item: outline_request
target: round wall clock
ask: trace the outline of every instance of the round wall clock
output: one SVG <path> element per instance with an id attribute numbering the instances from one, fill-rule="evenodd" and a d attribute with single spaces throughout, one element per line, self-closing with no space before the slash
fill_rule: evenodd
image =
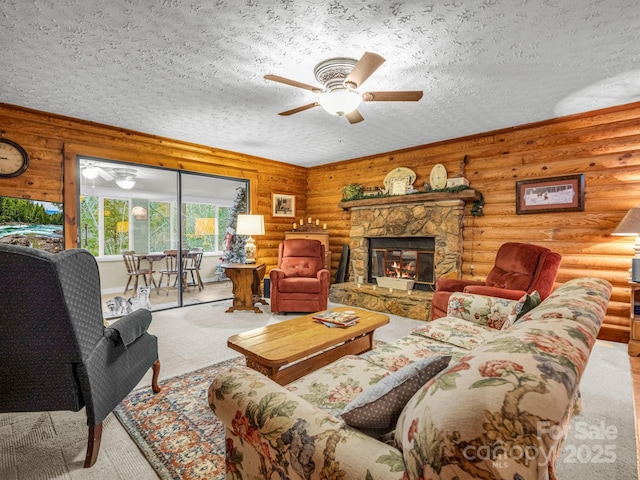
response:
<path id="1" fill-rule="evenodd" d="M 0 138 L 0 177 L 14 177 L 23 173 L 28 168 L 28 156 L 25 150 L 19 145 L 11 140 Z"/>
<path id="2" fill-rule="evenodd" d="M 446 169 L 443 164 L 436 164 L 432 169 L 430 175 L 430 184 L 432 189 L 443 189 L 446 187 L 447 179 L 447 173 Z"/>

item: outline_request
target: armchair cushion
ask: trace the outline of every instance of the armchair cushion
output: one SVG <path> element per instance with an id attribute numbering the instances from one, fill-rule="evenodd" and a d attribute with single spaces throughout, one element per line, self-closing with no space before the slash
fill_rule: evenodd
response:
<path id="1" fill-rule="evenodd" d="M 321 291 L 321 282 L 319 278 L 313 277 L 286 277 L 279 280 L 278 285 L 279 291 L 282 293 L 306 293 L 319 294 Z"/>
<path id="2" fill-rule="evenodd" d="M 281 262 L 278 268 L 283 270 L 286 277 L 315 277 L 318 271 L 324 268 L 324 245 L 318 241 L 301 241 L 297 240 L 285 240 L 286 251 L 283 251 Z"/>
<path id="3" fill-rule="evenodd" d="M 452 292 L 456 291 L 461 292 L 465 289 L 464 288 L 470 285 L 485 285 L 485 281 L 477 281 L 465 280 L 453 278 L 438 278 L 436 281 L 436 291 L 443 291 Z"/>
<path id="4" fill-rule="evenodd" d="M 470 285 L 462 289 L 464 293 L 495 297 L 499 297 L 512 300 L 518 300 L 527 293 L 525 290 L 515 290 L 502 288 L 498 287 L 479 285 Z"/>
<path id="5" fill-rule="evenodd" d="M 410 364 L 386 376 L 347 405 L 341 414 L 342 419 L 349 425 L 373 436 L 382 435 L 394 429 L 399 416 L 408 401 L 425 383 L 447 367 L 451 359 L 451 355 L 437 355 Z"/>
<path id="6" fill-rule="evenodd" d="M 150 311 L 145 309 L 139 309 L 123 317 L 105 329 L 105 336 L 116 343 L 122 342 L 126 348 L 141 336 L 141 335 L 147 331 L 151 323 L 152 316 Z"/>

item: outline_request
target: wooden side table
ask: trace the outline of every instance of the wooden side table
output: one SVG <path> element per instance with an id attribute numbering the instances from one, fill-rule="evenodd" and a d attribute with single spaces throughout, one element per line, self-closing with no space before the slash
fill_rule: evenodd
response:
<path id="1" fill-rule="evenodd" d="M 630 299 L 630 338 L 628 346 L 628 352 L 630 356 L 637 356 L 640 352 L 640 283 L 630 282 L 630 288 L 631 292 Z"/>
<path id="2" fill-rule="evenodd" d="M 233 305 L 226 310 L 226 312 L 232 312 L 236 310 L 252 310 L 256 313 L 262 313 L 261 309 L 254 305 L 259 302 L 267 304 L 261 297 L 261 292 L 257 296 L 254 286 L 254 273 L 258 278 L 258 289 L 265 272 L 265 264 L 224 263 L 220 266 L 225 269 L 225 273 L 232 282 L 234 298 L 233 299 Z"/>

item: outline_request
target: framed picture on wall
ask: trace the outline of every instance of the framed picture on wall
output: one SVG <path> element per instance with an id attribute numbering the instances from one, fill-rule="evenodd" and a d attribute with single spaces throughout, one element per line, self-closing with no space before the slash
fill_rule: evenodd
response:
<path id="1" fill-rule="evenodd" d="M 273 193 L 272 196 L 272 216 L 277 217 L 295 217 L 295 196 L 283 194 Z"/>
<path id="2" fill-rule="evenodd" d="M 516 214 L 548 213 L 555 212 L 584 211 L 584 174 L 573 175 L 545 178 L 541 179 L 516 181 Z"/>

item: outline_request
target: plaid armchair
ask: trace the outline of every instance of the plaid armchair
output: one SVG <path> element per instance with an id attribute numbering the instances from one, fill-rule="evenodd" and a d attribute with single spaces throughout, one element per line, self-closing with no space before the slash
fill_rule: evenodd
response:
<path id="1" fill-rule="evenodd" d="M 54 254 L 27 247 L 0 245 L 0 345 L 0 412 L 19 412 L 67 410 L 78 411 L 85 407 L 89 429 L 85 467 L 91 467 L 96 461 L 100 445 L 103 421 L 114 408 L 136 385 L 151 366 L 153 370 L 152 388 L 155 393 L 160 391 L 157 382 L 160 367 L 156 337 L 146 332 L 151 320 L 151 312 L 142 308 L 105 327 L 102 314 L 99 272 L 95 258 L 86 250 L 74 249 Z"/>

